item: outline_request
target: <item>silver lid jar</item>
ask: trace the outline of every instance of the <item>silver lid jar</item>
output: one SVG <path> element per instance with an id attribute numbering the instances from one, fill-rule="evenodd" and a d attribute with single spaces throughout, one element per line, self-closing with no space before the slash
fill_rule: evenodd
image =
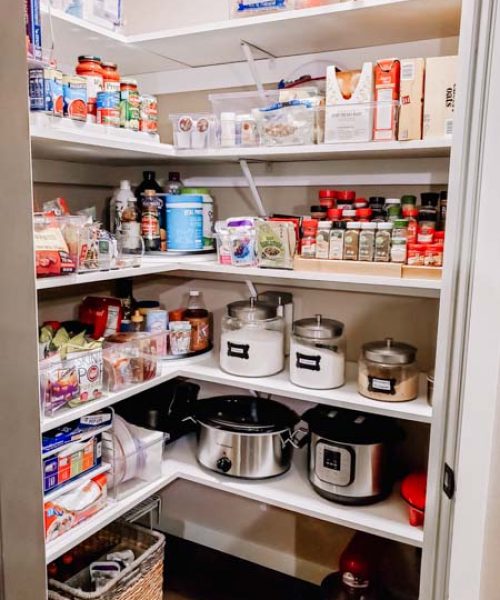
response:
<path id="1" fill-rule="evenodd" d="M 393 338 L 387 338 L 383 341 L 378 341 L 366 343 L 362 347 L 362 356 L 368 360 L 377 363 L 395 365 L 404 365 L 413 363 L 416 357 L 417 349 L 409 344 L 394 341 Z"/>
<path id="2" fill-rule="evenodd" d="M 293 323 L 292 333 L 298 337 L 313 341 L 317 340 L 322 341 L 335 339 L 343 336 L 344 324 L 333 319 L 323 318 L 321 314 L 317 314 L 315 317 L 298 320 Z"/>
<path id="3" fill-rule="evenodd" d="M 265 302 L 258 301 L 253 297 L 247 300 L 233 302 L 227 305 L 228 315 L 239 320 L 248 322 L 261 321 L 272 319 L 277 317 L 277 307 Z"/>

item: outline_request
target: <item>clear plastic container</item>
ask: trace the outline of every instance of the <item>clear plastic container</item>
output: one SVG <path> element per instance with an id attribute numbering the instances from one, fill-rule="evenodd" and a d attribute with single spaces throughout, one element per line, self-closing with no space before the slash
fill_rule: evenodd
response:
<path id="1" fill-rule="evenodd" d="M 113 429 L 103 433 L 103 460 L 111 465 L 109 476 L 109 495 L 115 499 L 119 499 L 140 488 L 144 483 L 153 481 L 161 477 L 163 448 L 165 433 L 147 429 L 130 424 L 118 415 L 115 415 Z"/>
<path id="2" fill-rule="evenodd" d="M 184 149 L 202 149 L 215 148 L 219 147 L 219 134 L 218 119 L 213 113 L 185 113 L 183 114 L 171 114 L 170 117 L 173 129 L 173 140 L 175 148 Z"/>
<path id="3" fill-rule="evenodd" d="M 103 348 L 104 384 L 106 391 L 113 392 L 124 389 L 132 385 L 153 379 L 158 374 L 158 362 L 168 354 L 168 332 L 155 333 L 131 332 L 114 334 L 105 340 Z"/>
<path id="4" fill-rule="evenodd" d="M 257 91 L 238 92 L 215 94 L 210 94 L 209 99 L 211 103 L 213 112 L 219 119 L 222 112 L 232 112 L 237 115 L 246 114 L 251 114 L 254 108 L 264 108 L 278 102 L 279 96 L 279 90 L 265 90 L 263 98 Z"/>
<path id="5" fill-rule="evenodd" d="M 34 245 L 37 277 L 61 276 L 76 273 L 79 268 L 79 256 L 81 231 L 85 224 L 86 218 L 82 216 L 48 216 L 37 212 L 34 216 Z"/>
<path id="6" fill-rule="evenodd" d="M 78 272 L 82 273 L 111 270 L 117 267 L 117 257 L 118 255 L 116 238 L 107 231 L 103 229 L 99 223 L 91 223 L 85 225 L 79 229 L 79 249 Z"/>
<path id="7" fill-rule="evenodd" d="M 261 145 L 267 146 L 304 145 L 314 144 L 316 133 L 316 108 L 302 103 L 294 102 L 289 103 L 278 103 L 264 109 L 254 109 L 253 114 L 257 124 L 261 141 Z"/>
<path id="8" fill-rule="evenodd" d="M 266 13 L 294 9 L 296 0 L 231 0 L 231 17 L 236 18 L 250 16 L 255 16 Z"/>
<path id="9" fill-rule="evenodd" d="M 373 141 L 373 132 L 374 116 L 376 111 L 387 113 L 388 117 L 393 119 L 394 127 L 394 139 L 397 132 L 397 127 L 400 103 L 396 101 L 387 102 L 345 103 L 334 105 L 326 106 L 325 111 L 325 128 L 324 143 L 362 142 Z"/>
<path id="10" fill-rule="evenodd" d="M 51 357 L 40 361 L 40 399 L 42 411 L 46 416 L 53 416 L 59 409 L 67 407 L 74 407 L 101 397 L 104 389 L 103 378 L 103 351 L 99 349 L 87 351 L 69 353 L 66 359 L 62 360 L 57 356 Z"/>

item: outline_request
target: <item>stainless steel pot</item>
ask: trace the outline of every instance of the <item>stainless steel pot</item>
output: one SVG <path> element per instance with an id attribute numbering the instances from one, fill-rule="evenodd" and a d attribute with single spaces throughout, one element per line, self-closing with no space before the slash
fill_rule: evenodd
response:
<path id="1" fill-rule="evenodd" d="M 199 425 L 197 459 L 204 467 L 229 476 L 252 479 L 261 479 L 273 477 L 283 474 L 290 468 L 293 452 L 293 446 L 297 446 L 294 428 L 299 420 L 299 416 L 286 406 L 270 400 L 248 396 L 227 396 L 198 401 L 199 408 L 193 416 Z"/>

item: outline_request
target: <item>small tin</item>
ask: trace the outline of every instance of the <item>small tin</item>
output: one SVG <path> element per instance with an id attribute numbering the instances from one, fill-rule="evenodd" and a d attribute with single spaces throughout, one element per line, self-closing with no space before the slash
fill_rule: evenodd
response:
<path id="1" fill-rule="evenodd" d="M 97 105 L 97 123 L 100 124 L 115 127 L 120 127 L 120 96 L 119 92 L 102 91 L 97 93 L 96 103 Z"/>
<path id="2" fill-rule="evenodd" d="M 44 68 L 34 68 L 29 70 L 29 85 L 30 107 L 30 111 L 42 111 L 46 110 L 45 102 L 44 83 Z"/>

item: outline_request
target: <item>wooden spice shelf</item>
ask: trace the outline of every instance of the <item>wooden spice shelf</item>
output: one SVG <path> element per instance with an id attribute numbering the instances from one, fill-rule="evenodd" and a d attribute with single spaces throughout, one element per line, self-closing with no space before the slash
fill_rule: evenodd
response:
<path id="1" fill-rule="evenodd" d="M 375 277 L 390 277 L 402 279 L 417 279 L 440 280 L 442 276 L 442 268 L 438 267 L 425 267 L 404 265 L 399 263 L 381 262 L 347 261 L 335 260 L 302 258 L 297 256 L 294 260 L 294 270 L 306 272 L 333 273 L 347 275 L 372 276 Z"/>

